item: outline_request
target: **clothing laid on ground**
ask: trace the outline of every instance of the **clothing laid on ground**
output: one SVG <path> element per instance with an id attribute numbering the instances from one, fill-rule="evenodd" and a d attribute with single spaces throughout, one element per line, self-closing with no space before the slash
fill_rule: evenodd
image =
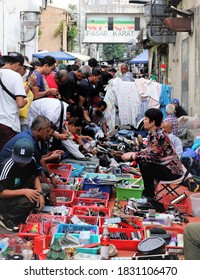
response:
<path id="1" fill-rule="evenodd" d="M 116 123 L 116 116 L 113 116 L 113 106 L 117 105 L 118 109 L 119 123 L 121 125 L 125 124 L 129 124 L 135 126 L 136 126 L 136 119 L 139 112 L 140 106 L 141 101 L 136 87 L 134 82 L 125 82 L 120 79 L 121 78 L 116 78 L 112 80 L 111 80 L 106 88 L 106 94 L 104 100 L 107 104 L 107 107 L 104 114 L 107 121 L 107 124 L 109 128 L 109 131 L 113 129 L 115 127 Z M 114 117 L 115 123 L 113 120 Z M 112 112 L 112 117 L 111 115 Z"/>
<path id="2" fill-rule="evenodd" d="M 154 133 L 148 133 L 148 143 L 146 148 L 138 152 L 136 152 L 136 156 L 135 160 L 139 165 L 141 174 L 142 174 L 145 189 L 143 195 L 154 198 L 154 179 L 163 180 L 175 180 L 179 178 L 183 175 L 183 171 L 181 162 L 173 147 L 167 134 L 160 128 L 156 128 Z"/>

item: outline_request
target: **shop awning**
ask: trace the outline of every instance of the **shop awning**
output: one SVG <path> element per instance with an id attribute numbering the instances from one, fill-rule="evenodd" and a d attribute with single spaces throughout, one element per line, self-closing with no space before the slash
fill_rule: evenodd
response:
<path id="1" fill-rule="evenodd" d="M 148 62 L 148 49 L 145 49 L 142 53 L 129 61 L 129 64 L 138 64 L 142 63 L 143 64 L 147 64 Z"/>

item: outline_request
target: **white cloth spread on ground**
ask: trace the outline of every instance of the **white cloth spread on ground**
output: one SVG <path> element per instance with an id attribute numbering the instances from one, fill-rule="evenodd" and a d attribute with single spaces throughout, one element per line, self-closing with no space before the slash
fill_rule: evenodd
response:
<path id="1" fill-rule="evenodd" d="M 140 104 L 141 101 L 136 87 L 134 83 L 135 82 L 125 82 L 123 81 L 119 78 L 114 78 L 109 84 L 106 89 L 106 94 L 105 99 L 104 99 L 107 104 L 107 109 L 104 114 L 106 118 L 108 127 L 109 127 L 109 131 L 113 129 L 114 128 L 116 124 L 115 119 L 113 122 L 114 111 L 116 114 L 116 106 L 118 107 L 119 115 L 119 125 L 128 124 L 135 126 L 136 124 L 136 118 L 139 112 Z M 116 118 L 115 116 L 114 119 Z"/>
<path id="2" fill-rule="evenodd" d="M 138 79 L 137 78 L 134 82 L 138 91 L 139 96 L 142 98 L 149 98 L 149 108 L 154 107 L 159 108 L 159 99 L 161 92 L 161 84 L 155 81 L 150 80 L 142 78 Z"/>

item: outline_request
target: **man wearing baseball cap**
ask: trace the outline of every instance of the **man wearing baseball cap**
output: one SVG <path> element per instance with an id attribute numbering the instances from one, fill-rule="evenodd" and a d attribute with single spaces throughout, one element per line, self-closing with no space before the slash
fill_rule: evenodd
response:
<path id="1" fill-rule="evenodd" d="M 17 52 L 12 52 L 8 55 L 2 57 L 5 63 L 1 69 L 0 67 L 0 151 L 8 141 L 10 139 L 18 133 L 20 132 L 19 109 L 25 106 L 27 102 L 26 93 L 24 87 L 22 78 L 19 73 L 24 63 L 24 59 L 23 55 Z"/>
<path id="2" fill-rule="evenodd" d="M 178 98 L 173 98 L 172 103 L 175 107 L 175 114 L 177 118 L 181 117 L 182 116 L 187 115 L 186 111 L 184 110 L 182 106 L 181 106 Z"/>
<path id="3" fill-rule="evenodd" d="M 17 231 L 19 223 L 24 223 L 27 217 L 34 208 L 38 206 L 40 211 L 45 205 L 44 196 L 49 192 L 49 188 L 46 186 L 43 190 L 38 176 L 38 171 L 36 165 L 33 152 L 34 150 L 32 142 L 26 138 L 20 138 L 15 144 L 12 151 L 11 157 L 5 160 L 0 166 L 0 226 L 5 228 L 9 231 Z"/>

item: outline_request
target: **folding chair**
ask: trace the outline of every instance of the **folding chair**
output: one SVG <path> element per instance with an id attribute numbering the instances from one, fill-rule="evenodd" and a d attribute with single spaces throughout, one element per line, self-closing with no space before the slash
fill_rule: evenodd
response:
<path id="1" fill-rule="evenodd" d="M 191 168 L 193 163 L 193 159 L 192 157 L 188 157 L 189 162 L 187 170 L 183 164 L 182 165 L 182 166 L 184 173 L 180 178 L 172 181 L 161 181 L 159 182 L 161 186 L 162 186 L 160 190 L 158 190 L 155 194 L 156 201 L 158 201 L 162 199 L 162 195 L 161 197 L 158 197 L 158 194 L 165 190 L 167 192 L 164 194 L 168 195 L 170 195 L 169 194 L 178 196 L 180 195 L 176 190 L 182 185 L 184 181 L 192 176 L 190 173 Z"/>

